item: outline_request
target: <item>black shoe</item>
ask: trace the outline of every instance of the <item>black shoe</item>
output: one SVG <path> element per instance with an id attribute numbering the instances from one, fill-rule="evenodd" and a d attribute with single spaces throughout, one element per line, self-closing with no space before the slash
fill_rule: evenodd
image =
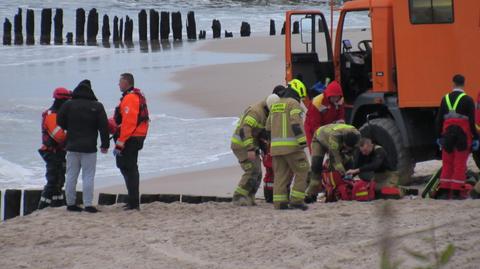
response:
<path id="1" fill-rule="evenodd" d="M 38 210 L 40 210 L 46 208 L 50 206 L 51 205 L 45 202 L 41 201 L 40 201 L 38 206 Z"/>
<path id="2" fill-rule="evenodd" d="M 292 209 L 298 209 L 304 211 L 306 211 L 308 208 L 308 206 L 304 204 L 291 204 L 288 206 Z"/>
<path id="3" fill-rule="evenodd" d="M 311 204 L 317 202 L 317 196 L 318 196 L 317 194 L 313 194 L 313 195 L 306 196 L 304 200 L 306 202 L 304 203 Z"/>
<path id="4" fill-rule="evenodd" d="M 278 208 L 275 209 L 282 210 L 286 210 L 290 209 L 287 203 L 283 203 L 279 205 Z"/>
<path id="5" fill-rule="evenodd" d="M 67 206 L 67 211 L 76 212 L 82 212 L 83 210 L 82 208 L 76 205 L 71 205 L 73 206 Z"/>
<path id="6" fill-rule="evenodd" d="M 96 207 L 92 206 L 89 206 L 85 207 L 84 211 L 90 213 L 95 213 L 100 212 Z"/>
<path id="7" fill-rule="evenodd" d="M 132 206 L 128 205 L 128 206 L 124 208 L 125 211 L 136 210 L 140 211 L 140 207 L 138 206 Z"/>

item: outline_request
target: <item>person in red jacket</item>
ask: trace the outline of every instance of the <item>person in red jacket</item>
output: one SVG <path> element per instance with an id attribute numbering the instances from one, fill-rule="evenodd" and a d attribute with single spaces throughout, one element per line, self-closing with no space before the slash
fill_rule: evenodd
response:
<path id="1" fill-rule="evenodd" d="M 49 206 L 57 207 L 64 205 L 64 198 L 62 193 L 62 189 L 65 182 L 66 164 L 66 154 L 65 147 L 66 133 L 61 127 L 57 125 L 57 112 L 66 101 L 70 99 L 72 95 L 70 91 L 64 88 L 56 88 L 53 93 L 54 102 L 50 108 L 42 113 L 42 119 L 41 127 L 42 133 L 42 147 L 38 150 L 46 165 L 46 174 L 45 174 L 47 182 L 43 189 L 38 207 L 39 210 Z"/>
<path id="2" fill-rule="evenodd" d="M 345 114 L 343 102 L 343 94 L 342 89 L 339 83 L 333 80 L 326 88 L 323 93 L 313 98 L 311 103 L 308 105 L 305 122 L 304 124 L 308 147 L 310 147 L 314 133 L 319 127 L 333 123 L 345 123 Z"/>
<path id="3" fill-rule="evenodd" d="M 114 155 L 116 158 L 116 164 L 124 178 L 128 194 L 128 201 L 125 210 L 139 210 L 139 174 L 137 162 L 138 162 L 138 152 L 142 149 L 149 127 L 149 115 L 145 96 L 140 90 L 134 87 L 134 76 L 129 73 L 125 73 L 120 76 L 119 87 L 122 93 L 122 97 L 119 104 L 116 108 L 114 118 L 117 125 L 117 131 L 114 135 L 115 145 Z"/>

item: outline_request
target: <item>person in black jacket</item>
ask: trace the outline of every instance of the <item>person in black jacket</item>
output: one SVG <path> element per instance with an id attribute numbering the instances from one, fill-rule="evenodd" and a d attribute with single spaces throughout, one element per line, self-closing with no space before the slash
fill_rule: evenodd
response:
<path id="1" fill-rule="evenodd" d="M 99 212 L 93 205 L 94 181 L 96 166 L 96 159 L 98 133 L 100 133 L 101 143 L 100 149 L 103 154 L 108 153 L 109 143 L 108 122 L 105 110 L 102 104 L 97 99 L 93 91 L 89 80 L 84 80 L 75 88 L 72 95 L 72 99 L 64 104 L 58 114 L 57 119 L 57 124 L 62 128 L 67 131 L 66 149 L 67 153 L 66 157 L 67 163 L 66 189 L 67 210 L 79 212 L 84 210 L 76 205 L 76 183 L 81 169 L 82 171 L 83 195 L 83 203 L 87 212 L 94 213 Z"/>
<path id="2" fill-rule="evenodd" d="M 475 104 L 472 98 L 464 92 L 465 78 L 461 75 L 455 75 L 453 79 L 453 90 L 449 93 L 445 95 L 441 102 L 437 116 L 437 142 L 441 148 L 442 152 L 442 171 L 440 177 L 440 182 L 435 197 L 440 199 L 465 198 L 466 189 L 465 183 L 466 179 L 467 161 L 468 157 L 472 150 L 476 151 L 479 147 L 479 137 L 475 125 Z"/>
<path id="3" fill-rule="evenodd" d="M 383 147 L 374 144 L 370 138 L 363 137 L 360 141 L 359 147 L 354 154 L 353 169 L 348 170 L 345 174 L 354 176 L 357 175 L 363 180 L 374 180 L 376 184 L 376 191 L 380 192 L 383 187 L 397 187 L 398 183 L 398 173 L 394 167 L 390 163 L 387 157 L 387 153 Z"/>

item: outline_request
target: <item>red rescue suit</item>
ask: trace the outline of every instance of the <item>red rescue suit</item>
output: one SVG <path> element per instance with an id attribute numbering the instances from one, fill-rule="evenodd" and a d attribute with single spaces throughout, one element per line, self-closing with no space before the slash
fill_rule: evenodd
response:
<path id="1" fill-rule="evenodd" d="M 345 114 L 343 102 L 343 93 L 340 85 L 337 81 L 332 81 L 325 90 L 325 92 L 319 95 L 312 99 L 312 102 L 308 105 L 305 122 L 304 124 L 307 143 L 310 149 L 311 142 L 315 132 L 318 128 L 327 124 L 345 122 Z M 332 103 L 329 98 L 335 96 L 342 97 L 337 103 Z"/>
<path id="2" fill-rule="evenodd" d="M 463 98 L 467 95 L 463 92 L 457 96 L 456 100 L 451 100 L 449 93 L 445 97 L 445 101 L 448 108 L 448 113 L 443 116 L 442 137 L 443 141 L 442 156 L 442 172 L 440 178 L 439 189 L 465 191 L 465 185 L 467 166 L 467 160 L 471 151 L 472 141 L 472 131 L 470 126 L 469 117 L 458 113 L 457 112 L 458 105 L 462 98 Z"/>

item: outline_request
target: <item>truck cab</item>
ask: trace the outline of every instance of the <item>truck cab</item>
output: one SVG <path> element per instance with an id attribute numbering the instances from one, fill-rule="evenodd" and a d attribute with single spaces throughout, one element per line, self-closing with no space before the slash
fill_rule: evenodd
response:
<path id="1" fill-rule="evenodd" d="M 339 10 L 338 22 L 335 33 L 328 28 L 326 19 L 321 11 L 289 11 L 286 15 L 285 41 L 286 55 L 286 82 L 299 76 L 309 89 L 316 83 L 334 79 L 341 83 L 346 104 L 346 120 L 386 149 L 392 162 L 402 175 L 401 182 L 405 184 L 409 182 L 415 163 L 433 159 L 439 154 L 434 143 L 438 135 L 435 131 L 436 114 L 442 97 L 451 90 L 451 78 L 458 73 L 463 74 L 467 79 L 466 92 L 471 96 L 477 96 L 480 84 L 476 74 L 480 68 L 479 51 L 472 47 L 480 42 L 480 1 L 472 0 L 353 0 L 345 3 Z"/>

